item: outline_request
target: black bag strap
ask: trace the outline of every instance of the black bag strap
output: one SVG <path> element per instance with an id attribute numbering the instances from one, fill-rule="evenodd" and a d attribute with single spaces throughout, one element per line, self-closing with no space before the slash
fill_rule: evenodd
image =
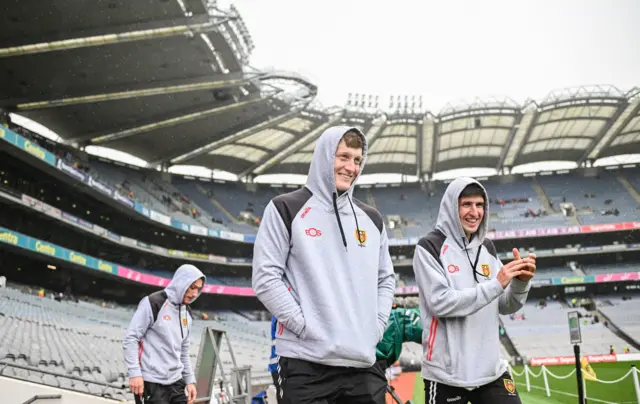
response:
<path id="1" fill-rule="evenodd" d="M 155 323 L 157 319 L 158 314 L 160 310 L 166 301 L 168 297 L 164 290 L 160 290 L 151 294 L 148 296 L 150 304 L 152 309 L 153 317 L 153 323 Z"/>

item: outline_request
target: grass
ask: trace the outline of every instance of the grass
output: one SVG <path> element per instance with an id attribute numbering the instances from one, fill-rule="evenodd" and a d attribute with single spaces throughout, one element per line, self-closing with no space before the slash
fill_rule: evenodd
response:
<path id="1" fill-rule="evenodd" d="M 551 396 L 547 398 L 542 376 L 535 378 L 530 375 L 531 392 L 526 392 L 526 382 L 524 376 L 513 376 L 523 404 L 577 404 L 577 384 L 575 374 L 565 379 L 557 379 L 548 375 L 548 380 Z M 638 403 L 632 378 L 630 374 L 626 379 L 614 384 L 605 384 L 593 381 L 587 381 L 586 386 L 588 404 L 610 403 L 623 404 Z M 626 374 L 633 363 L 629 362 L 615 363 L 591 364 L 599 380 L 610 381 L 618 379 Z M 413 404 L 425 404 L 424 385 L 418 372 L 414 387 Z M 558 376 L 568 375 L 574 368 L 574 364 L 565 366 L 552 366 L 548 368 L 552 373 Z M 537 374 L 541 371 L 541 367 L 532 367 L 532 371 Z M 522 373 L 523 366 L 513 368 L 516 372 Z M 640 368 L 640 362 L 635 365 Z"/>
<path id="2" fill-rule="evenodd" d="M 589 402 L 596 403 L 638 403 L 635 391 L 632 376 L 628 375 L 624 380 L 614 384 L 607 384 L 586 380 L 586 396 Z M 577 402 L 577 383 L 575 374 L 567 379 L 557 379 L 548 375 L 548 380 L 551 397 L 562 403 L 573 404 Z M 617 380 L 627 373 L 633 363 L 629 362 L 612 363 L 591 364 L 599 380 L 608 381 Z M 544 380 L 542 376 L 536 378 L 530 377 L 531 391 L 529 395 L 546 398 L 546 393 L 544 387 Z M 562 366 L 552 366 L 548 368 L 552 373 L 558 376 L 563 376 L 568 374 L 574 369 L 574 365 L 564 365 Z M 513 376 L 520 391 L 526 391 L 526 383 L 524 375 L 520 376 Z M 536 374 L 540 372 L 541 367 L 530 368 Z M 522 372 L 522 367 L 516 367 L 515 372 Z"/>

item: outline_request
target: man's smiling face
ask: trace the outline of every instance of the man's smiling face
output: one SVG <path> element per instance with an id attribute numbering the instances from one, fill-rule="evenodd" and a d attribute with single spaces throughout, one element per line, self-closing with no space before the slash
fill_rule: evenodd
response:
<path id="1" fill-rule="evenodd" d="M 363 155 L 362 147 L 355 148 L 348 145 L 347 141 L 343 138 L 338 145 L 335 156 L 334 165 L 335 184 L 338 191 L 343 192 L 349 190 L 353 182 L 358 175 L 359 174 Z"/>

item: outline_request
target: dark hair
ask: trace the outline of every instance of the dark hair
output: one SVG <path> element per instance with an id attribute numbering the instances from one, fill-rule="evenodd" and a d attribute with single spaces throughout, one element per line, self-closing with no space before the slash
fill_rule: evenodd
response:
<path id="1" fill-rule="evenodd" d="M 486 203 L 486 195 L 482 187 L 476 183 L 472 183 L 468 185 L 467 185 L 460 194 L 458 198 L 465 197 L 478 196 L 482 196 Z"/>
<path id="2" fill-rule="evenodd" d="M 350 148 L 363 149 L 363 145 L 364 147 L 362 136 L 358 133 L 355 131 L 351 130 L 347 132 L 346 132 L 344 136 L 342 138 L 345 142 L 346 146 Z"/>

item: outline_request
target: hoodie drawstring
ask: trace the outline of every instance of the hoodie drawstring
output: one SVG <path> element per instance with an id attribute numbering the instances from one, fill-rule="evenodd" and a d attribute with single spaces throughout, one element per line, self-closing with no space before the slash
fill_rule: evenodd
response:
<path id="1" fill-rule="evenodd" d="M 347 248 L 347 244 L 345 235 L 339 214 L 338 208 L 337 205 L 337 193 L 333 191 L 333 205 L 336 218 L 336 219 L 338 223 L 341 235 L 344 247 Z"/>
<path id="2" fill-rule="evenodd" d="M 351 206 L 355 221 L 356 225 L 357 234 L 357 238 L 360 246 L 362 247 L 363 246 L 363 242 L 361 238 L 361 232 L 359 228 L 359 223 L 358 225 L 357 217 L 353 204 L 349 196 L 347 194 L 347 197 Z"/>
<path id="3" fill-rule="evenodd" d="M 336 218 L 340 231 L 344 247 L 347 248 L 347 243 L 343 227 L 341 221 L 337 204 L 337 194 L 335 191 L 333 194 L 333 205 Z M 350 204 L 352 211 L 354 215 L 354 219 L 356 224 L 357 238 L 360 246 L 363 246 L 363 242 L 360 228 L 357 220 L 357 216 L 351 198 L 347 194 L 347 198 Z"/>
<path id="4" fill-rule="evenodd" d="M 480 253 L 481 253 L 482 245 L 479 246 L 475 261 L 476 262 L 472 263 L 468 253 L 466 242 L 466 238 L 462 237 L 463 244 L 466 255 L 470 264 L 472 268 L 474 278 L 477 283 L 479 283 L 477 277 L 478 272 L 476 270 L 479 259 Z M 486 278 L 485 274 L 480 274 L 481 275 Z"/>
<path id="5" fill-rule="evenodd" d="M 178 319 L 181 332 L 181 338 L 184 339 L 183 329 L 182 325 L 181 314 L 181 309 L 182 305 L 180 303 L 178 306 L 178 313 L 179 311 Z"/>

